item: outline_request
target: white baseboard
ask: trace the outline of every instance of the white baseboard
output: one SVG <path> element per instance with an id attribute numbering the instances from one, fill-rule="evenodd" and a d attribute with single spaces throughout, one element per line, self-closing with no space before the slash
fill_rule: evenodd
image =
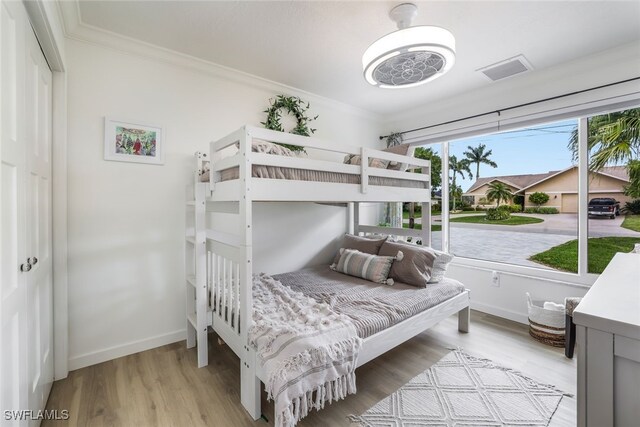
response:
<path id="1" fill-rule="evenodd" d="M 121 357 L 152 349 L 158 347 L 186 339 L 186 330 L 181 330 L 119 345 L 69 358 L 68 365 L 70 371 L 93 365 Z"/>
<path id="2" fill-rule="evenodd" d="M 479 311 L 485 313 L 493 315 L 520 323 L 524 324 L 528 324 L 528 314 L 521 313 L 490 305 L 478 302 L 471 299 L 471 309 Z"/>
<path id="3" fill-rule="evenodd" d="M 87 353 L 70 358 L 68 366 L 70 371 L 93 365 L 125 356 L 148 350 L 165 345 L 184 340 L 186 339 L 186 329 L 173 332 L 115 346 L 89 353 Z M 524 324 L 528 324 L 528 319 L 526 314 L 520 313 L 481 303 L 471 300 L 471 308 L 481 312 L 490 314 Z"/>

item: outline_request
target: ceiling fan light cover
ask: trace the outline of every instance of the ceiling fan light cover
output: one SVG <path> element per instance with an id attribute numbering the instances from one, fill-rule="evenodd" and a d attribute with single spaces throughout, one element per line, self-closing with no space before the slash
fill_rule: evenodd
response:
<path id="1" fill-rule="evenodd" d="M 416 26 L 398 30 L 386 35 L 374 42 L 365 52 L 362 59 L 365 79 L 371 84 L 383 88 L 403 88 L 417 86 L 433 80 L 441 76 L 451 69 L 455 62 L 455 39 L 452 33 L 443 28 L 432 26 Z"/>

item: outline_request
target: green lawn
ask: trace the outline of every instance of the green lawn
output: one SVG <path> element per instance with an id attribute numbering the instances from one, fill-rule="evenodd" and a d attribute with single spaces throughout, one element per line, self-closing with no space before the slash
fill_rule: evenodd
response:
<path id="1" fill-rule="evenodd" d="M 588 273 L 600 274 L 617 252 L 630 252 L 633 248 L 635 243 L 640 243 L 640 237 L 604 237 L 600 238 L 590 238 L 588 241 Z M 532 256 L 529 259 L 556 269 L 576 273 L 578 268 L 578 240 L 573 240 Z"/>
<path id="2" fill-rule="evenodd" d="M 621 225 L 621 227 L 631 230 L 635 231 L 640 232 L 640 215 L 627 215 Z"/>
<path id="3" fill-rule="evenodd" d="M 463 212 L 454 213 L 450 213 L 450 217 L 462 215 L 469 215 L 481 213 L 478 211 L 461 211 Z M 409 212 L 405 211 L 403 211 L 403 219 L 408 221 L 409 217 Z M 421 212 L 417 212 L 414 214 L 414 218 L 420 218 L 422 217 Z M 431 215 L 433 216 L 440 215 L 443 213 L 441 212 L 433 212 L 432 210 Z"/>
<path id="4" fill-rule="evenodd" d="M 431 229 L 432 233 L 434 231 L 441 231 L 442 229 L 441 225 L 436 224 L 432 224 Z M 415 223 L 414 225 L 414 229 L 422 230 L 422 224 L 418 223 Z M 409 224 L 408 223 L 404 223 L 406 224 L 403 224 L 403 228 L 409 228 Z"/>
<path id="5" fill-rule="evenodd" d="M 538 218 L 513 215 L 508 219 L 504 220 L 486 220 L 486 216 L 484 214 L 480 215 L 475 215 L 452 218 L 451 217 L 450 222 L 470 223 L 483 224 L 510 225 L 518 225 L 538 223 L 543 222 L 543 220 Z"/>

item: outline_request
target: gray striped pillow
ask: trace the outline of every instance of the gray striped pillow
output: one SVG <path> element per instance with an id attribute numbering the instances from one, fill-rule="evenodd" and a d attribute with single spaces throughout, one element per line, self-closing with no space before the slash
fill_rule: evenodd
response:
<path id="1" fill-rule="evenodd" d="M 340 257 L 337 263 L 331 265 L 332 270 L 352 276 L 362 278 L 377 283 L 390 285 L 394 285 L 393 279 L 388 278 L 394 260 L 398 259 L 402 259 L 403 255 L 400 251 L 396 257 L 390 256 L 381 256 L 360 252 L 356 250 L 340 248 Z"/>

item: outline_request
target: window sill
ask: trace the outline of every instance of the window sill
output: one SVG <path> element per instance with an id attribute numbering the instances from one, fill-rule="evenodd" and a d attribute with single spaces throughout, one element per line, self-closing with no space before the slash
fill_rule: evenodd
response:
<path id="1" fill-rule="evenodd" d="M 560 284 L 582 288 L 589 288 L 599 276 L 595 274 L 588 274 L 581 276 L 577 274 L 565 272 L 549 270 L 534 267 L 522 266 L 498 262 L 457 257 L 452 261 L 452 265 L 462 267 L 486 271 L 495 271 L 504 274 L 529 278 L 532 279 L 539 279 Z"/>

